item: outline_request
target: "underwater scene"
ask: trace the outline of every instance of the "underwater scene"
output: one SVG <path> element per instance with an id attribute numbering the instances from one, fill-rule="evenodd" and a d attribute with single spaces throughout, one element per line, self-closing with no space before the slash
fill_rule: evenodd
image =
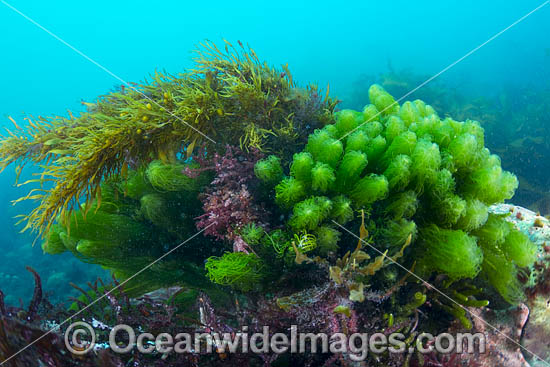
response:
<path id="1" fill-rule="evenodd" d="M 275 2 L 93 2 L 0 0 L 1 55 L 0 132 L 0 367 L 100 366 L 113 367 L 223 366 L 460 367 L 550 367 L 550 1 L 422 1 Z"/>

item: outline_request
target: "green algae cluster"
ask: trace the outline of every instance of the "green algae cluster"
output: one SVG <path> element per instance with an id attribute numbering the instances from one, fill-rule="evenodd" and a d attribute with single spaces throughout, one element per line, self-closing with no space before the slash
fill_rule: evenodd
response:
<path id="1" fill-rule="evenodd" d="M 415 96 L 430 103 L 440 114 L 447 114 L 462 120 L 468 118 L 480 121 L 485 130 L 487 143 L 493 151 L 501 156 L 506 169 L 517 175 L 520 185 L 514 197 L 514 203 L 543 214 L 549 213 L 547 188 L 550 183 L 550 177 L 544 172 L 549 172 L 550 162 L 547 158 L 550 149 L 546 143 L 548 136 L 548 120 L 547 107 L 550 103 L 550 90 L 547 85 L 533 86 L 502 86 L 490 96 L 481 94 L 479 90 L 464 91 L 451 84 L 442 81 L 426 85 L 415 92 Z M 425 81 L 430 76 L 418 74 L 409 69 L 392 70 L 379 75 L 363 75 L 357 80 L 351 97 L 346 99 L 346 105 L 357 107 L 363 105 L 368 96 L 368 86 L 378 82 L 391 94 L 397 96 L 403 95 Z M 530 157 L 530 163 L 525 165 L 525 157 Z"/>
<path id="2" fill-rule="evenodd" d="M 292 245 L 292 239 L 289 233 L 281 229 L 268 231 L 254 224 L 250 224 L 241 229 L 240 236 L 252 248 L 250 253 L 236 252 L 226 252 L 221 256 L 212 256 L 207 259 L 205 265 L 206 275 L 211 282 L 221 285 L 228 286 L 243 292 L 254 291 L 263 291 L 270 292 L 272 287 L 278 287 L 277 283 L 282 276 L 296 270 L 295 255 Z M 295 234 L 294 239 L 301 237 Z"/>
<path id="3" fill-rule="evenodd" d="M 287 228 L 292 232 L 307 231 L 317 237 L 321 256 L 328 251 L 336 251 L 342 246 L 340 225 L 352 225 L 358 211 L 365 210 L 369 215 L 369 228 L 375 245 L 382 251 L 399 249 L 410 235 L 414 243 L 408 250 L 405 263 L 416 263 L 417 273 L 428 278 L 432 273 L 445 274 L 451 281 L 484 278 L 509 302 L 515 302 L 521 295 L 521 286 L 517 278 L 518 269 L 532 265 L 536 255 L 536 249 L 526 236 L 515 229 L 501 217 L 488 214 L 488 206 L 511 198 L 518 184 L 516 177 L 501 168 L 500 159 L 484 147 L 484 131 L 477 122 L 468 120 L 463 122 L 438 116 L 432 107 L 419 100 L 400 104 L 380 86 L 374 84 L 369 90 L 370 103 L 362 111 L 344 110 L 336 113 L 336 122 L 316 131 L 309 136 L 305 149 L 293 156 L 286 176 L 281 177 L 282 167 L 274 156 L 257 163 L 257 177 L 273 188 L 275 203 L 288 213 Z"/>
<path id="4" fill-rule="evenodd" d="M 101 185 L 101 195 L 90 202 L 84 204 L 67 217 L 59 217 L 50 229 L 42 245 L 44 252 L 51 254 L 57 254 L 69 251 L 82 260 L 99 265 L 112 271 L 118 279 L 126 279 L 139 272 L 174 247 L 195 233 L 193 213 L 198 213 L 196 207 L 201 207 L 196 196 L 203 185 L 209 181 L 207 173 L 192 179 L 182 173 L 183 169 L 195 165 L 178 162 L 170 164 L 154 161 L 142 169 L 129 171 L 126 177 L 114 176 Z M 187 251 L 176 254 L 175 258 L 159 263 L 143 272 L 126 287 L 130 294 L 137 294 L 175 283 L 193 285 L 204 284 L 200 255 Z"/>
<path id="5" fill-rule="evenodd" d="M 228 252 L 220 257 L 212 257 L 208 259 L 205 266 L 209 279 L 216 284 L 227 285 L 232 286 L 243 291 L 248 291 L 254 288 L 262 279 L 262 261 L 256 254 L 247 254 L 240 252 Z"/>
<path id="6" fill-rule="evenodd" d="M 50 255 L 69 251 L 81 260 L 103 266 L 121 280 L 133 278 L 124 288 L 132 296 L 170 285 L 183 285 L 191 293 L 229 287 L 237 293 L 278 297 L 277 303 L 282 310 L 290 310 L 302 297 L 325 289 L 348 290 L 349 296 L 331 312 L 347 316 L 356 311 L 353 302 L 392 300 L 384 305 L 389 326 L 408 317 L 425 304 L 436 305 L 469 326 L 463 306 L 484 307 L 495 292 L 510 303 L 516 303 L 524 293 L 517 274 L 532 267 L 537 252 L 535 246 L 500 215 L 489 214 L 488 206 L 511 198 L 518 185 L 517 177 L 502 169 L 500 159 L 485 148 L 484 131 L 476 121 L 460 121 L 438 115 L 432 107 L 420 100 L 400 104 L 380 86 L 374 84 L 369 90 L 370 103 L 360 111 L 346 110 L 334 112 L 335 102 L 315 87 L 297 88 L 286 65 L 280 71 L 260 62 L 253 50 L 237 50 L 227 43 L 225 53 L 209 42 L 198 53 L 195 69 L 178 76 L 155 74 L 150 82 L 103 96 L 79 117 L 36 118 L 24 129 L 18 127 L 0 142 L 0 168 L 16 162 L 18 174 L 26 163 L 41 163 L 42 172 L 28 184 L 42 184 L 20 200 L 38 200 L 38 206 L 26 218 L 26 227 L 44 236 L 43 250 Z M 218 195 L 212 203 L 221 203 L 240 194 L 233 189 L 206 190 L 207 185 L 217 183 L 211 173 L 212 157 L 237 148 L 264 155 L 256 164 L 242 204 L 253 202 L 270 217 L 261 223 L 229 224 L 234 242 L 197 233 L 197 221 L 205 214 L 204 197 Z M 392 264 L 397 262 L 450 295 L 455 304 L 432 293 Z M 397 292 L 408 282 L 411 291 Z"/>

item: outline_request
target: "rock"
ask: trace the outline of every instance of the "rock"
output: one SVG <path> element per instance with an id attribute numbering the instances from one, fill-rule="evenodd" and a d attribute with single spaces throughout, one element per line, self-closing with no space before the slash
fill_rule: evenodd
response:
<path id="1" fill-rule="evenodd" d="M 531 366 L 549 366 L 550 360 L 550 316 L 549 295 L 539 294 L 528 302 L 531 313 L 529 320 L 523 330 L 523 337 L 520 342 L 529 352 L 524 352 L 526 359 L 531 362 Z M 544 362 L 536 361 L 541 358 Z M 530 351 L 535 355 L 530 355 Z"/>
<path id="2" fill-rule="evenodd" d="M 468 308 L 472 321 L 473 327 L 469 330 L 464 330 L 460 324 L 456 323 L 448 332 L 455 336 L 458 333 L 481 333 L 485 335 L 485 351 L 480 350 L 479 345 L 475 345 L 473 354 L 464 353 L 460 355 L 460 366 L 489 367 L 530 367 L 523 354 L 520 344 L 520 340 L 523 329 L 528 319 L 529 314 L 529 310 L 526 305 L 522 304 L 520 306 L 507 310 L 494 310 L 487 308 L 482 309 L 478 308 Z"/>

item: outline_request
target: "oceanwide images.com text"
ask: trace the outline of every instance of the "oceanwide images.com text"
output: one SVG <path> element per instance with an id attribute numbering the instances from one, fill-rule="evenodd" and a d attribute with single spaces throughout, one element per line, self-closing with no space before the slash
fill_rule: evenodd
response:
<path id="1" fill-rule="evenodd" d="M 261 332 L 249 332 L 248 326 L 243 326 L 239 331 L 231 333 L 180 333 L 176 335 L 165 333 L 155 335 L 145 332 L 137 333 L 132 327 L 123 324 L 113 327 L 110 332 L 108 341 L 96 341 L 96 334 L 91 325 L 83 322 L 77 322 L 70 325 L 65 332 L 65 344 L 73 354 L 85 354 L 96 348 L 108 348 L 117 353 L 129 353 L 137 351 L 144 354 L 157 353 L 163 354 L 176 353 L 280 353 L 343 353 L 358 361 L 365 360 L 369 353 L 378 354 L 387 352 L 394 353 L 411 353 L 415 351 L 422 353 L 429 353 L 435 351 L 441 353 L 485 353 L 485 336 L 481 333 L 458 333 L 454 335 L 447 333 L 436 335 L 425 333 L 419 334 L 411 344 L 406 335 L 399 333 L 386 334 L 382 333 L 355 333 L 348 335 L 341 333 L 328 334 L 324 333 L 301 333 L 295 324 L 290 327 L 290 333 L 271 333 L 268 326 L 264 326 Z"/>

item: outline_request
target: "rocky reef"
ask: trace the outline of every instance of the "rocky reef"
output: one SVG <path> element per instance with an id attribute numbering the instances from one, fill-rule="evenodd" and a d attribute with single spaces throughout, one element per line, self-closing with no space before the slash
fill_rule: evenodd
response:
<path id="1" fill-rule="evenodd" d="M 37 200 L 37 207 L 22 219 L 26 230 L 35 231 L 47 255 L 69 252 L 82 261 L 101 265 L 113 273 L 113 284 L 91 283 L 64 313 L 103 325 L 106 334 L 118 322 L 154 331 L 234 332 L 246 324 L 252 333 L 269 324 L 271 333 L 287 333 L 291 324 L 303 332 L 349 335 L 358 332 L 404 333 L 407 347 L 414 346 L 420 333 L 451 329 L 480 329 L 479 318 L 487 312 L 504 312 L 521 304 L 537 305 L 549 286 L 545 260 L 546 244 L 533 237 L 532 232 L 509 221 L 519 214 L 501 203 L 512 198 L 519 182 L 485 146 L 484 130 L 477 121 L 441 117 L 428 103 L 418 100 L 399 103 L 380 85 L 371 85 L 363 110 L 336 110 L 336 101 L 313 85 L 302 89 L 295 82 L 287 66 L 277 70 L 260 61 L 252 49 L 227 43 L 222 51 L 209 42 L 199 49 L 195 68 L 177 77 L 156 73 L 149 83 L 132 86 L 99 98 L 82 116 L 30 119 L 0 140 L 0 166 L 16 164 L 19 173 L 26 163 L 40 164 L 43 172 L 25 184 L 35 185 L 22 200 Z M 188 365 L 431 366 L 459 366 L 463 356 L 421 356 L 413 352 L 370 355 L 358 363 L 350 353 L 261 354 L 203 354 L 196 350 L 183 355 L 111 355 L 104 350 L 97 356 L 77 357 L 57 353 L 54 358 L 72 360 L 65 365 L 147 366 Z M 43 331 L 46 324 L 2 311 L 3 331 L 24 328 Z M 24 337 L 3 338 L 0 332 L 0 356 L 8 358 Z M 54 352 L 38 353 L 44 366 Z M 25 365 L 23 353 L 13 359 L 14 366 Z M 544 228 L 547 223 L 535 220 L 531 227 Z"/>

